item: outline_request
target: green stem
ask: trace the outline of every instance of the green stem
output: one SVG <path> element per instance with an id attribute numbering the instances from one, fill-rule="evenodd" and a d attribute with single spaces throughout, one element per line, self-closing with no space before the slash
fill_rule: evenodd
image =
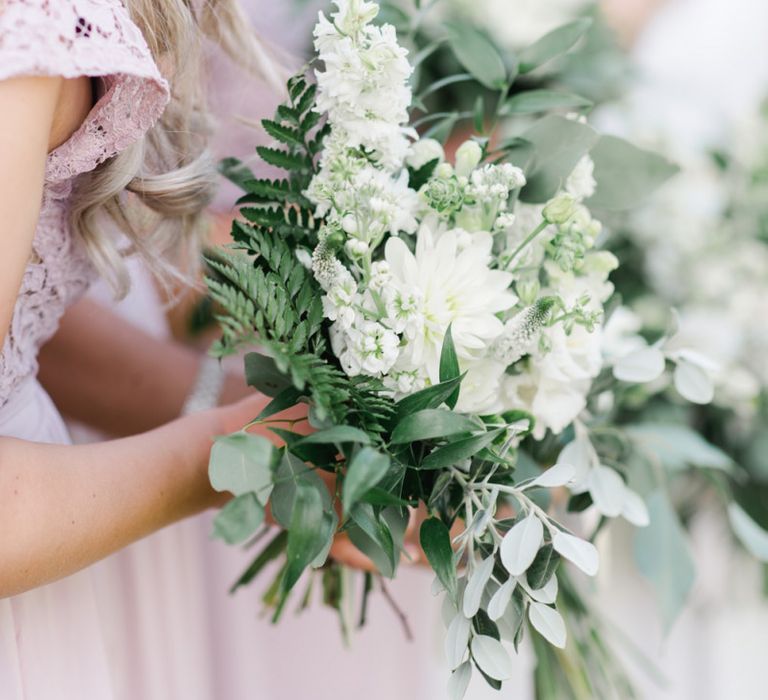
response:
<path id="1" fill-rule="evenodd" d="M 507 271 L 511 266 L 511 264 L 518 255 L 542 232 L 546 229 L 549 224 L 546 220 L 543 220 L 526 238 L 514 251 L 507 263 Z"/>

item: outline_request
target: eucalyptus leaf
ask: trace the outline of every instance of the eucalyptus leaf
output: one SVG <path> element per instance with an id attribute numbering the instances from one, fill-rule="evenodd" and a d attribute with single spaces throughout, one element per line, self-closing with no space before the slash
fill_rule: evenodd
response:
<path id="1" fill-rule="evenodd" d="M 223 539 L 226 543 L 234 545 L 242 543 L 252 536 L 264 521 L 265 513 L 264 507 L 253 493 L 245 493 L 233 499 L 216 515 L 213 525 L 213 538 Z"/>
<path id="2" fill-rule="evenodd" d="M 536 89 L 518 93 L 510 98 L 503 107 L 503 114 L 509 115 L 516 114 L 529 114 L 547 112 L 558 109 L 581 109 L 594 106 L 592 101 L 582 96 L 571 93 L 542 89 Z"/>
<path id="3" fill-rule="evenodd" d="M 754 557 L 763 562 L 768 562 L 768 532 L 759 525 L 736 503 L 731 503 L 728 507 L 728 516 L 734 532 L 744 546 Z"/>
<path id="4" fill-rule="evenodd" d="M 451 24 L 446 25 L 449 31 L 449 44 L 460 64 L 483 85 L 488 88 L 494 90 L 503 88 L 507 82 L 507 71 L 502 57 L 489 38 L 480 32 L 469 23 Z"/>
<path id="5" fill-rule="evenodd" d="M 592 24 L 592 20 L 588 18 L 583 18 L 557 28 L 546 34 L 521 52 L 519 58 L 519 70 L 521 74 L 527 73 L 541 66 L 552 59 L 564 53 L 573 47 L 584 34 L 588 31 Z"/>
<path id="6" fill-rule="evenodd" d="M 653 152 L 639 148 L 620 138 L 613 136 L 603 135 L 589 153 L 594 163 L 594 176 L 597 183 L 596 192 L 587 202 L 588 207 L 603 209 L 610 211 L 621 211 L 633 208 L 644 202 L 653 192 L 679 171 L 678 167 L 662 156 Z"/>
<path id="7" fill-rule="evenodd" d="M 643 453 L 649 453 L 664 467 L 671 470 L 682 470 L 688 467 L 698 467 L 731 471 L 733 467 L 732 459 L 718 448 L 710 444 L 700 435 L 687 426 L 670 423 L 640 423 L 627 428 L 626 432 Z"/>
<path id="8" fill-rule="evenodd" d="M 274 448 L 271 442 L 262 436 L 240 432 L 224 437 L 217 438 L 212 448 L 209 463 L 209 477 L 211 484 L 216 491 L 228 491 L 238 496 L 251 492 L 255 493 L 262 504 L 266 503 L 269 497 L 272 485 L 272 464 Z"/>
<path id="9" fill-rule="evenodd" d="M 650 517 L 650 523 L 648 527 L 636 530 L 634 538 L 634 556 L 639 570 L 653 585 L 662 615 L 665 630 L 668 632 L 687 600 L 695 580 L 695 567 L 686 536 L 677 516 L 665 493 L 657 489 L 647 500 Z"/>
<path id="10" fill-rule="evenodd" d="M 598 134 L 591 126 L 555 115 L 548 115 L 537 122 L 522 134 L 522 138 L 531 143 L 534 149 L 534 160 L 527 173 L 527 183 L 521 193 L 521 200 L 528 203 L 544 203 L 557 193 L 582 157 L 589 152 L 599 138 Z"/>

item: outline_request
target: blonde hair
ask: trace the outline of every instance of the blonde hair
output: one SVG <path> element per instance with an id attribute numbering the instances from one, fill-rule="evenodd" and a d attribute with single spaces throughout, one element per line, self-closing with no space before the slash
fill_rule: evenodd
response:
<path id="1" fill-rule="evenodd" d="M 131 17 L 141 30 L 156 61 L 171 84 L 171 101 L 157 124 L 139 141 L 78 181 L 71 216 L 73 229 L 81 238 L 97 269 L 110 283 L 118 297 L 123 297 L 131 286 L 125 263 L 126 255 L 138 253 L 161 278 L 188 278 L 197 264 L 206 222 L 203 213 L 215 193 L 217 178 L 215 164 L 207 148 L 210 131 L 209 113 L 205 101 L 202 65 L 204 37 L 208 37 L 252 73 L 259 74 L 275 91 L 283 91 L 288 72 L 250 29 L 250 24 L 235 0 L 126 0 Z M 127 250 L 121 248 L 117 237 L 103 226 L 105 215 L 112 219 L 131 243 Z"/>

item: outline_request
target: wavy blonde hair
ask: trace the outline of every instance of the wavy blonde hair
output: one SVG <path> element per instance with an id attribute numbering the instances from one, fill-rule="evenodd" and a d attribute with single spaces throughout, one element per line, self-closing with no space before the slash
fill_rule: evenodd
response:
<path id="1" fill-rule="evenodd" d="M 204 39 L 211 39 L 236 61 L 254 74 L 260 75 L 278 94 L 283 91 L 288 72 L 251 30 L 250 23 L 235 0 L 126 0 L 132 18 L 141 30 L 156 61 L 172 86 L 171 100 L 160 120 L 142 139 L 79 180 L 72 208 L 72 228 L 82 239 L 97 269 L 110 283 L 118 297 L 124 296 L 131 285 L 125 262 L 126 256 L 138 253 L 161 279 L 177 278 L 190 279 L 197 263 L 206 226 L 204 211 L 215 193 L 217 179 L 215 165 L 207 147 L 210 130 L 210 119 L 205 100 L 202 64 Z M 112 227 L 105 226 L 105 215 L 114 221 L 130 242 L 128 249 L 121 245 Z"/>

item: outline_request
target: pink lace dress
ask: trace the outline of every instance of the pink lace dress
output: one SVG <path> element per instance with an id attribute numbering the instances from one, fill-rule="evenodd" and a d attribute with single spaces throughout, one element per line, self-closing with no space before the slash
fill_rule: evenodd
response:
<path id="1" fill-rule="evenodd" d="M 168 99 L 168 86 L 161 76 L 137 27 L 133 24 L 120 0 L 0 0 L 0 80 L 31 75 L 90 76 L 98 80 L 100 97 L 80 129 L 48 157 L 42 206 L 33 245 L 34 254 L 24 276 L 13 315 L 0 355 L 0 435 L 41 442 L 68 443 L 70 438 L 55 407 L 36 380 L 38 350 L 55 332 L 62 314 L 86 289 L 95 275 L 82 247 L 72 235 L 67 222 L 72 188 L 77 178 L 138 140 L 161 114 Z M 208 698 L 208 690 L 195 667 L 196 657 L 184 670 L 186 677 L 177 684 L 157 682 L 149 692 L 151 681 L 163 676 L 162 667 L 190 659 L 155 627 L 150 638 L 144 638 L 147 627 L 142 625 L 143 599 L 171 598 L 175 593 L 137 586 L 142 573 L 131 570 L 119 555 L 65 579 L 0 602 L 0 699 L 7 700 L 138 700 L 144 698 Z M 146 582 L 152 581 L 152 570 L 146 572 Z"/>

